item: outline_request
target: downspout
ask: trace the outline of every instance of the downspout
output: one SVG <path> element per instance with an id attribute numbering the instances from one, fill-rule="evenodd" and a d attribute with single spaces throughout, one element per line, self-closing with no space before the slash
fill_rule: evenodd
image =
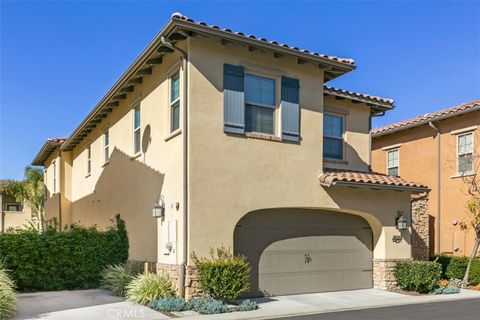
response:
<path id="1" fill-rule="evenodd" d="M 62 228 L 62 221 L 63 223 L 62 216 L 62 200 L 61 202 L 62 194 L 62 189 L 63 185 L 62 181 L 63 177 L 62 172 L 62 160 L 61 151 L 62 150 L 58 149 L 58 166 L 57 168 L 58 172 L 54 174 L 58 175 L 57 176 L 57 183 L 59 187 L 59 195 L 58 199 L 59 211 L 59 222 L 58 220 L 59 225 L 59 229 L 61 232 Z"/>
<path id="2" fill-rule="evenodd" d="M 180 53 L 182 57 L 183 79 L 183 88 L 182 92 L 183 106 L 183 130 L 182 134 L 183 138 L 183 213 L 182 254 L 179 273 L 179 283 L 178 285 L 180 297 L 185 297 L 185 270 L 188 258 L 188 190 L 188 111 L 188 56 L 187 52 L 175 46 L 162 36 L 161 39 L 161 44 Z"/>
<path id="3" fill-rule="evenodd" d="M 437 254 L 441 254 L 440 243 L 441 239 L 440 234 L 441 228 L 440 230 L 441 224 L 440 220 L 441 216 L 441 183 L 440 179 L 441 175 L 440 160 L 440 152 L 441 148 L 440 141 L 440 132 L 438 128 L 430 121 L 428 124 L 432 129 L 436 131 L 436 144 L 437 162 L 436 167 L 437 165 L 437 179 L 436 183 L 437 195 L 437 201 L 436 205 L 437 209 L 437 216 L 436 227 L 437 231 L 436 235 L 437 245 Z"/>

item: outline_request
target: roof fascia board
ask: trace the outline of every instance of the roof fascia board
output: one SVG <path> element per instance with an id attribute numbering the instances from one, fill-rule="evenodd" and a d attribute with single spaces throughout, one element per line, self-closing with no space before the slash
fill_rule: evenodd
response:
<path id="1" fill-rule="evenodd" d="M 388 185 L 383 184 L 365 183 L 352 182 L 344 181 L 333 181 L 332 186 L 338 185 L 345 186 L 361 187 L 368 188 L 379 189 L 383 189 L 399 191 L 421 192 L 426 192 L 431 190 L 427 188 L 415 187 L 406 186 Z"/>
<path id="2" fill-rule="evenodd" d="M 441 116 L 435 118 L 425 119 L 405 126 L 401 126 L 396 128 L 372 134 L 373 139 L 374 138 L 394 133 L 412 128 L 423 125 L 427 124 L 430 122 L 435 122 L 462 115 L 467 113 L 472 112 L 479 110 L 480 110 L 480 105 L 470 108 L 451 113 Z"/>
<path id="3" fill-rule="evenodd" d="M 382 103 L 377 101 L 365 98 L 359 97 L 352 97 L 351 95 L 340 93 L 326 89 L 324 89 L 324 93 L 329 95 L 342 97 L 350 100 L 354 100 L 369 104 L 371 104 L 383 109 L 389 110 L 395 108 L 391 105 L 386 103 Z"/>

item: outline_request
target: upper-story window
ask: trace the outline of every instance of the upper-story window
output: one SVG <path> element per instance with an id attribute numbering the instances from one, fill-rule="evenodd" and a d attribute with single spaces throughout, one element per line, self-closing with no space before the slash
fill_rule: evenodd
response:
<path id="1" fill-rule="evenodd" d="M 141 118 L 140 105 L 139 105 L 134 108 L 134 124 L 133 128 L 134 142 L 134 146 L 133 150 L 134 154 L 138 154 L 140 152 L 141 136 Z"/>
<path id="2" fill-rule="evenodd" d="M 57 162 L 55 161 L 53 161 L 53 193 L 56 193 L 57 191 Z"/>
<path id="3" fill-rule="evenodd" d="M 5 211 L 14 212 L 20 212 L 21 210 L 21 208 L 20 203 L 5 203 L 4 208 Z"/>
<path id="4" fill-rule="evenodd" d="M 399 176 L 399 149 L 397 148 L 395 149 L 387 150 L 387 174 L 391 176 Z"/>
<path id="5" fill-rule="evenodd" d="M 107 130 L 104 134 L 103 141 L 104 139 L 104 161 L 106 164 L 109 160 L 109 131 Z"/>
<path id="6" fill-rule="evenodd" d="M 457 135 L 457 168 L 458 174 L 461 174 L 473 172 L 473 132 L 461 134 Z"/>
<path id="7" fill-rule="evenodd" d="M 87 166 L 87 175 L 90 175 L 91 171 L 91 145 L 89 145 L 86 149 Z"/>
<path id="8" fill-rule="evenodd" d="M 324 121 L 323 156 L 326 158 L 338 160 L 343 160 L 344 156 L 344 140 L 343 136 L 344 128 L 344 117 L 340 115 L 336 115 L 324 113 Z"/>
<path id="9" fill-rule="evenodd" d="M 245 127 L 246 131 L 254 132 L 258 132 L 270 134 L 274 134 L 274 126 L 275 96 L 275 79 L 258 76 L 250 74 L 245 74 L 245 100 L 246 106 L 245 113 Z"/>
<path id="10" fill-rule="evenodd" d="M 170 119 L 171 117 L 170 126 L 170 132 L 173 132 L 179 129 L 180 125 L 180 82 L 179 71 L 172 75 L 170 83 Z"/>

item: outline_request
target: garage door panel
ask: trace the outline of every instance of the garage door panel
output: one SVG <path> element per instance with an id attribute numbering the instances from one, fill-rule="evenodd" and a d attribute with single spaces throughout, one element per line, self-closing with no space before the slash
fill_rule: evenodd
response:
<path id="1" fill-rule="evenodd" d="M 252 267 L 250 295 L 268 294 L 273 295 L 372 288 L 372 233 L 367 222 L 360 217 L 347 214 L 316 210 L 278 209 L 248 215 L 240 221 L 235 232 L 235 252 L 246 255 Z"/>

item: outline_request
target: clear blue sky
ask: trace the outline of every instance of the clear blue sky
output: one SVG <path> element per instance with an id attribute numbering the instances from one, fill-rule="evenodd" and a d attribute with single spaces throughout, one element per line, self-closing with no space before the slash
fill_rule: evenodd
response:
<path id="1" fill-rule="evenodd" d="M 378 126 L 478 98 L 480 97 L 480 2 L 299 2 L 143 2 L 139 1 L 67 2 L 11 2 L 1 1 L 1 51 L 0 178 L 21 178 L 23 169 L 33 158 L 47 137 L 68 136 L 166 22 L 174 11 L 178 11 L 194 19 L 283 42 L 303 48 L 332 55 L 354 58 L 358 65 L 357 70 L 329 83 L 342 88 L 394 98 L 398 107 L 373 124 Z"/>

